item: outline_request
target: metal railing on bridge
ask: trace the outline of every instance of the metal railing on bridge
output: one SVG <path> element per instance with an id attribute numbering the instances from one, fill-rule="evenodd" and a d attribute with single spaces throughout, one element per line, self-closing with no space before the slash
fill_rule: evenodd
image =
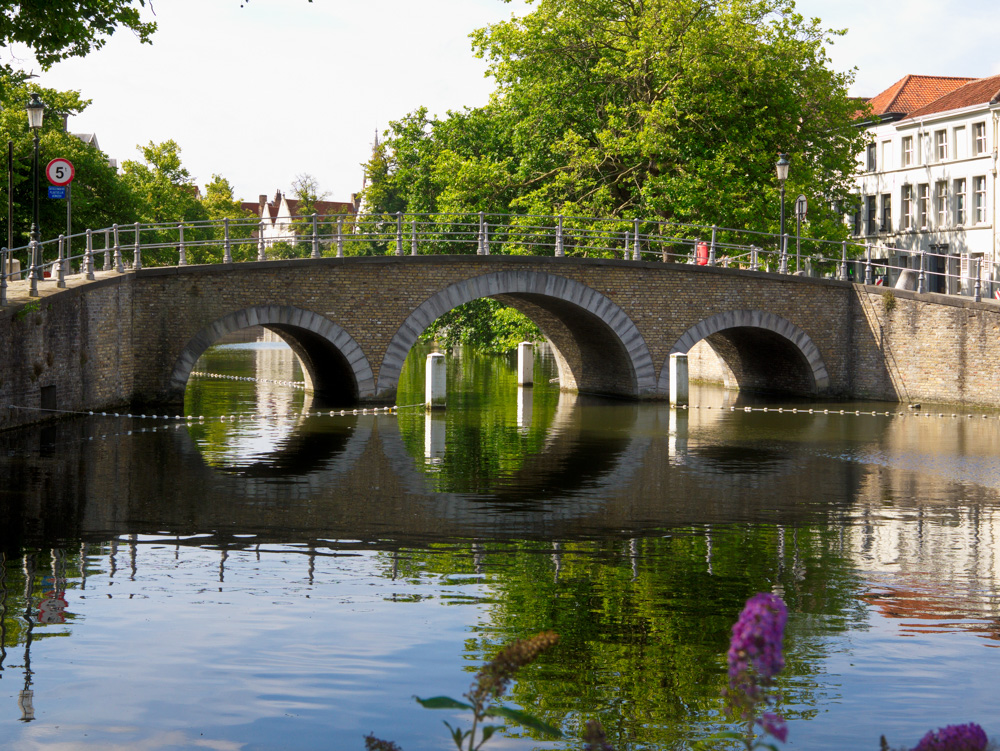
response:
<path id="1" fill-rule="evenodd" d="M 0 251 L 0 305 L 6 305 L 8 281 L 27 275 L 31 296 L 37 296 L 40 283 L 66 287 L 66 275 L 79 274 L 94 280 L 96 270 L 124 272 L 148 266 L 249 263 L 280 259 L 388 255 L 468 254 L 608 258 L 733 268 L 777 274 L 793 273 L 873 284 L 893 284 L 902 277 L 908 289 L 970 295 L 979 301 L 985 292 L 979 262 L 956 268 L 957 257 L 870 244 L 833 241 L 728 228 L 651 220 L 470 213 L 405 214 L 304 216 L 274 227 L 255 218 L 175 223 L 137 223 L 103 228 Z"/>

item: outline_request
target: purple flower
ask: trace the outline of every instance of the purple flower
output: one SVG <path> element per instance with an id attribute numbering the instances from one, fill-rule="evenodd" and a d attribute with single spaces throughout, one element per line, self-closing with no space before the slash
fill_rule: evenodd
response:
<path id="1" fill-rule="evenodd" d="M 779 715 L 772 713 L 763 713 L 757 722 L 765 732 L 782 742 L 786 741 L 788 733 L 788 728 L 783 718 Z"/>
<path id="2" fill-rule="evenodd" d="M 984 751 L 989 741 L 984 730 L 975 722 L 962 725 L 950 725 L 935 731 L 928 732 L 912 751 Z"/>
<path id="3" fill-rule="evenodd" d="M 782 650 L 783 631 L 787 618 L 787 608 L 781 598 L 769 593 L 758 593 L 748 600 L 739 618 L 733 627 L 728 657 L 730 684 L 733 689 L 745 691 L 754 691 L 757 682 L 748 674 L 751 666 L 759 678 L 766 682 L 782 670 L 784 666 Z"/>

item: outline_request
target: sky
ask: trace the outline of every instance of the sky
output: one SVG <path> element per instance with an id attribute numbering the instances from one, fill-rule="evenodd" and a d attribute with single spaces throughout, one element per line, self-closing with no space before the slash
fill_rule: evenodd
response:
<path id="1" fill-rule="evenodd" d="M 243 200 L 257 201 L 258 195 L 290 190 L 296 175 L 311 174 L 330 200 L 346 201 L 362 187 L 362 165 L 370 156 L 375 133 L 421 105 L 434 114 L 486 104 L 494 84 L 485 74 L 486 63 L 472 55 L 469 32 L 526 10 L 523 0 L 367 0 L 362 3 L 324 0 L 153 0 L 152 11 L 159 26 L 151 45 L 142 45 L 129 30 L 115 34 L 104 48 L 84 58 L 65 61 L 44 72 L 21 52 L 20 67 L 39 73 L 38 83 L 49 88 L 79 91 L 94 104 L 69 122 L 72 132 L 95 132 L 102 150 L 119 161 L 141 158 L 137 146 L 172 139 L 179 143 L 183 163 L 202 187 L 217 173 L 227 178 Z M 1000 73 L 1000 52 L 995 33 L 1000 26 L 1000 2 L 989 0 L 798 0 L 797 8 L 804 16 L 821 18 L 825 27 L 848 30 L 828 51 L 834 68 L 841 71 L 857 68 L 851 94 L 873 96 L 908 73 L 981 77 Z"/>

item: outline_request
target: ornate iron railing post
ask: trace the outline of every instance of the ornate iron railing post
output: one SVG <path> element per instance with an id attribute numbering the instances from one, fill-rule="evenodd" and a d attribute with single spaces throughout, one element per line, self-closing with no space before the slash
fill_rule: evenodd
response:
<path id="1" fill-rule="evenodd" d="M 556 234 L 555 241 L 555 248 L 554 252 L 556 257 L 564 257 L 565 253 L 564 247 L 563 230 L 563 215 L 559 215 L 557 218 Z"/>
<path id="2" fill-rule="evenodd" d="M 758 249 L 756 246 L 750 245 L 750 255 L 751 259 L 750 270 L 753 271 L 758 271 L 759 267 Z"/>
<path id="3" fill-rule="evenodd" d="M 629 250 L 630 244 L 630 231 L 626 230 L 624 234 L 624 245 L 623 260 L 628 260 L 630 252 Z"/>
<path id="4" fill-rule="evenodd" d="M 312 225 L 312 245 L 311 258 L 317 259 L 321 257 L 319 245 L 318 228 L 318 222 L 317 213 L 315 212 L 311 215 Z"/>
<path id="5" fill-rule="evenodd" d="M 976 262 L 976 280 L 974 294 L 974 302 L 981 302 L 982 298 L 981 291 L 981 271 L 982 259 L 977 257 Z"/>
<path id="6" fill-rule="evenodd" d="M 871 257 L 872 253 L 872 246 L 869 242 L 866 246 L 865 276 L 865 284 L 870 286 L 873 282 Z"/>
<path id="7" fill-rule="evenodd" d="M 135 235 L 134 242 L 134 250 L 133 269 L 137 271 L 142 269 L 140 242 L 140 223 L 136 222 L 134 225 L 134 231 Z"/>
<path id="8" fill-rule="evenodd" d="M 343 241 L 343 218 L 338 216 L 336 233 L 337 255 L 338 258 L 343 258 L 344 254 Z"/>
<path id="9" fill-rule="evenodd" d="M 708 264 L 710 266 L 716 266 L 717 238 L 717 233 L 718 227 L 713 224 L 712 229 L 711 242 L 710 246 Z"/>
<path id="10" fill-rule="evenodd" d="M 417 221 L 415 218 L 411 220 L 411 255 L 416 256 L 418 255 L 417 228 Z"/>
<path id="11" fill-rule="evenodd" d="M 267 261 L 264 235 L 265 226 L 263 221 L 259 223 L 258 232 L 258 245 L 257 262 Z"/>
<path id="12" fill-rule="evenodd" d="M 490 255 L 490 247 L 489 226 L 489 222 L 484 220 L 483 225 L 483 247 L 484 255 Z"/>
<path id="13" fill-rule="evenodd" d="M 401 211 L 396 212 L 396 256 L 403 256 L 402 233 L 402 222 L 403 216 Z"/>
<path id="14" fill-rule="evenodd" d="M 639 223 L 639 218 L 634 219 L 633 234 L 633 260 L 637 261 L 641 260 L 640 236 Z"/>
<path id="15" fill-rule="evenodd" d="M 842 250 L 839 277 L 841 281 L 848 281 L 847 243 L 845 239 L 842 243 Z"/>
<path id="16" fill-rule="evenodd" d="M 925 253 L 923 249 L 921 249 L 919 259 L 918 286 L 917 293 L 926 293 L 925 261 Z"/>
<path id="17" fill-rule="evenodd" d="M 38 277 L 40 272 L 39 265 L 39 258 L 38 241 L 33 239 L 29 243 L 30 250 L 31 264 L 29 271 L 30 286 L 29 284 L 29 296 L 34 297 L 39 297 L 38 286 Z"/>
<path id="18" fill-rule="evenodd" d="M 115 223 L 112 228 L 114 241 L 114 262 L 117 273 L 124 273 L 124 266 L 119 239 L 119 226 Z"/>
<path id="19" fill-rule="evenodd" d="M 109 229 L 105 228 L 103 231 L 104 235 L 104 252 L 103 271 L 109 271 L 112 269 L 111 252 L 111 247 L 109 233 Z"/>
<path id="20" fill-rule="evenodd" d="M 179 266 L 183 266 L 187 265 L 186 248 L 184 237 L 184 226 L 181 222 L 178 226 L 179 240 L 178 242 Z"/>
<path id="21" fill-rule="evenodd" d="M 788 264 L 787 245 L 788 235 L 787 233 L 781 236 L 780 241 L 779 270 L 779 274 L 788 274 Z"/>
<path id="22" fill-rule="evenodd" d="M 231 247 L 231 242 L 229 222 L 229 218 L 225 217 L 223 220 L 224 236 L 224 251 L 223 264 L 232 264 L 233 262 Z"/>
<path id="23" fill-rule="evenodd" d="M 58 240 L 58 269 L 57 287 L 62 288 L 66 288 L 65 275 L 65 267 L 68 262 L 64 252 L 64 242 L 65 236 L 60 233 Z"/>
<path id="24" fill-rule="evenodd" d="M 91 281 L 95 279 L 94 268 L 95 266 L 93 254 L 93 242 L 92 231 L 88 229 L 86 232 L 86 249 L 85 254 L 86 278 Z"/>

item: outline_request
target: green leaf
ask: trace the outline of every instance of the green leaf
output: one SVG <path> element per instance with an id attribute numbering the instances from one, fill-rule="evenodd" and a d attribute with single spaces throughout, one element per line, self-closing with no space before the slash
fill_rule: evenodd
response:
<path id="1" fill-rule="evenodd" d="M 516 710 L 501 706 L 495 706 L 486 710 L 485 714 L 489 716 L 500 716 L 514 721 L 526 727 L 556 738 L 562 738 L 562 731 L 525 712 L 520 710 Z"/>
<path id="2" fill-rule="evenodd" d="M 424 708 L 435 709 L 472 709 L 471 705 L 455 700 L 449 697 L 443 696 L 434 697 L 427 699 L 422 699 L 416 696 L 414 697 Z"/>
<path id="3" fill-rule="evenodd" d="M 502 729 L 502 726 L 492 725 L 484 725 L 482 728 L 482 742 L 487 741 L 497 730 Z"/>

